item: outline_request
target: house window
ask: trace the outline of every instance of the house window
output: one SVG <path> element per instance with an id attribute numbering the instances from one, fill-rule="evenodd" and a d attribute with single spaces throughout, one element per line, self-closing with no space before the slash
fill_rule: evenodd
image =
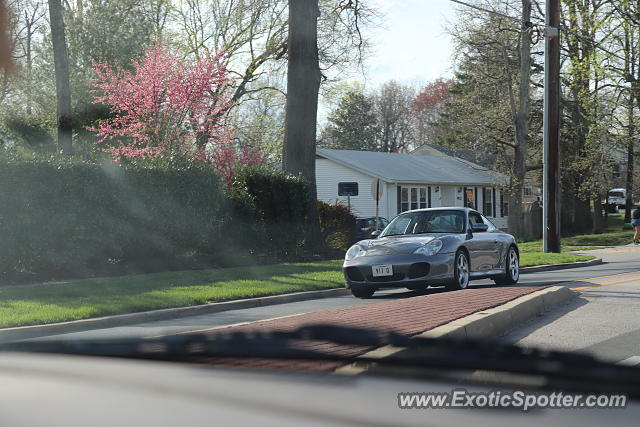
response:
<path id="1" fill-rule="evenodd" d="M 430 187 L 407 187 L 403 186 L 400 193 L 401 197 L 400 205 L 401 213 L 409 210 L 420 209 L 430 207 Z"/>
<path id="2" fill-rule="evenodd" d="M 508 216 L 508 201 L 506 200 L 505 199 L 503 194 L 501 192 L 500 199 L 500 216 L 503 217 Z"/>
<path id="3" fill-rule="evenodd" d="M 529 197 L 533 195 L 533 191 L 532 184 L 530 179 L 525 179 L 524 181 L 523 190 L 523 194 L 525 197 Z"/>
<path id="4" fill-rule="evenodd" d="M 465 201 L 464 206 L 470 208 L 475 209 L 476 193 L 475 195 L 474 189 L 465 187 L 464 190 Z"/>
<path id="5" fill-rule="evenodd" d="M 418 209 L 419 205 L 418 200 L 418 188 L 412 188 L 410 189 L 411 199 L 411 209 Z"/>
<path id="6" fill-rule="evenodd" d="M 402 187 L 401 192 L 401 212 L 404 212 L 410 210 L 409 206 L 409 188 L 405 187 Z"/>
<path id="7" fill-rule="evenodd" d="M 490 188 L 483 188 L 483 214 L 486 216 L 493 216 L 493 198 L 492 189 Z"/>

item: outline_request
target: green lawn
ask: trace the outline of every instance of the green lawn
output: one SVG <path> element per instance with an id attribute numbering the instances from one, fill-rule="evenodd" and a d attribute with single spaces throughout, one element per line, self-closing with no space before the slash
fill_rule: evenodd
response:
<path id="1" fill-rule="evenodd" d="M 625 245 L 631 243 L 632 235 L 632 230 L 622 230 L 624 213 L 608 214 L 608 226 L 606 232 L 601 234 L 571 236 L 561 238 L 561 247 L 563 252 L 580 250 L 599 249 L 607 247 Z M 533 241 L 518 243 L 521 253 L 534 252 L 538 252 L 542 251 L 542 240 L 537 240 Z"/>
<path id="2" fill-rule="evenodd" d="M 525 252 L 521 253 L 520 266 L 525 267 L 552 264 L 558 264 L 592 260 L 597 257 L 592 256 L 571 254 L 563 253 L 559 254 L 551 253 L 550 254 L 539 252 Z"/>
<path id="3" fill-rule="evenodd" d="M 340 268 L 342 261 L 330 261 L 208 270 L 183 271 L 76 281 L 58 284 L 13 286 L 0 288 L 0 327 L 48 323 L 165 308 L 188 306 L 213 302 L 303 291 L 327 289 L 344 286 L 343 277 Z"/>

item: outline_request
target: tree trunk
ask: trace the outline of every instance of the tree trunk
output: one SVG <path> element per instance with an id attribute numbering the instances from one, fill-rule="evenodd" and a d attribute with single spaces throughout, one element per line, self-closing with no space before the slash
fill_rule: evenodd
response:
<path id="1" fill-rule="evenodd" d="M 318 95 L 321 78 L 319 66 L 317 40 L 317 20 L 320 14 L 317 0 L 289 0 L 288 65 L 285 131 L 283 150 L 283 169 L 288 172 L 302 175 L 309 184 L 309 200 L 307 216 L 307 234 L 305 244 L 308 250 L 314 251 L 323 247 L 316 203 L 317 196 L 315 170 Z"/>
<path id="2" fill-rule="evenodd" d="M 599 234 L 603 233 L 604 229 L 604 219 L 602 211 L 602 204 L 599 197 L 597 197 L 592 200 L 593 206 L 593 215 L 592 222 L 593 220 L 592 234 Z"/>
<path id="3" fill-rule="evenodd" d="M 577 196 L 575 194 L 572 189 L 565 185 L 561 193 L 562 197 L 561 202 L 562 206 L 561 219 L 561 228 L 562 232 L 561 235 L 565 236 L 570 235 L 573 231 L 575 226 L 574 222 L 575 214 L 575 209 L 574 201 Z"/>
<path id="4" fill-rule="evenodd" d="M 634 161 L 634 150 L 635 146 L 634 142 L 636 137 L 635 134 L 634 111 L 634 100 L 632 95 L 628 106 L 629 110 L 628 137 L 627 144 L 627 163 L 626 186 L 626 199 L 625 208 L 624 223 L 629 223 L 631 220 L 631 212 L 633 205 L 633 193 L 632 195 L 633 187 Z M 640 98 L 638 98 L 638 102 L 640 105 Z"/>
<path id="5" fill-rule="evenodd" d="M 8 32 L 9 26 L 8 22 L 9 20 L 9 14 L 6 5 L 4 1 L 0 1 L 0 70 L 4 69 L 6 70 L 12 67 L 11 58 L 11 44 L 9 30 Z"/>
<path id="6" fill-rule="evenodd" d="M 58 148 L 66 155 L 72 155 L 72 126 L 71 103 L 69 76 L 69 61 L 65 36 L 65 30 L 63 18 L 63 12 L 61 0 L 48 0 L 54 59 L 55 76 L 56 80 L 57 112 L 57 126 Z"/>
<path id="7" fill-rule="evenodd" d="M 519 105 L 515 119 L 516 135 L 513 172 L 514 177 L 511 196 L 509 202 L 509 214 L 508 223 L 509 231 L 516 236 L 523 236 L 522 203 L 523 186 L 526 174 L 526 160 L 528 148 L 529 136 L 530 106 L 531 48 L 531 34 L 523 24 L 520 41 L 519 52 L 520 59 L 519 82 Z M 522 23 L 530 22 L 532 7 L 531 0 L 522 0 Z"/>
<path id="8" fill-rule="evenodd" d="M 583 200 L 577 197 L 574 202 L 574 230 L 576 233 L 583 234 L 589 233 L 593 227 L 593 221 L 591 213 L 591 204 L 589 200 Z"/>

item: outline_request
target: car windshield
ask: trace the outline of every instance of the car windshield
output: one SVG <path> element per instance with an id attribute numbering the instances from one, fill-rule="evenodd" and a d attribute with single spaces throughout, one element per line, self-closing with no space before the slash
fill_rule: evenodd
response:
<path id="1" fill-rule="evenodd" d="M 464 232 L 464 222 L 465 214 L 463 211 L 451 210 L 437 210 L 433 211 L 423 211 L 411 212 L 400 215 L 393 220 L 384 230 L 380 237 L 395 235 L 404 235 L 434 233 L 460 233 Z"/>
<path id="2" fill-rule="evenodd" d="M 461 336 L 504 341 L 536 347 L 590 353 L 611 362 L 640 363 L 640 155 L 640 1 L 481 0 L 0 0 L 0 343 L 109 338 L 150 339 L 161 336 L 179 342 L 188 333 L 209 334 L 223 326 L 230 335 L 252 328 L 269 333 L 307 326 L 347 325 L 412 336 L 431 334 L 431 330 L 500 307 L 511 311 L 521 298 L 545 303 L 503 315 L 489 327 L 464 327 Z M 375 351 L 350 342 L 356 332 L 335 347 L 334 356 L 360 357 Z M 319 367 L 333 373 L 345 367 L 336 359 Z M 474 352 L 454 351 L 451 366 Z M 325 338 L 342 338 L 341 331 L 329 329 Z M 100 354 L 100 347 L 74 347 Z M 263 357 L 281 357 L 277 349 Z M 380 426 L 393 423 L 372 417 Z M 266 349 L 244 344 L 243 350 Z M 183 352 L 198 351 L 198 342 Z"/>

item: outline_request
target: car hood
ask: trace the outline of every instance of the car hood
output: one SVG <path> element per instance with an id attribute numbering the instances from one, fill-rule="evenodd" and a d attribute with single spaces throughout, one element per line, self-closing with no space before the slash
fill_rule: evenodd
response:
<path id="1" fill-rule="evenodd" d="M 363 241 L 359 243 L 366 251 L 366 256 L 390 255 L 397 254 L 408 254 L 412 253 L 418 248 L 428 243 L 436 238 L 436 236 L 425 234 L 426 235 L 412 236 L 398 236 L 384 237 L 377 239 Z"/>

